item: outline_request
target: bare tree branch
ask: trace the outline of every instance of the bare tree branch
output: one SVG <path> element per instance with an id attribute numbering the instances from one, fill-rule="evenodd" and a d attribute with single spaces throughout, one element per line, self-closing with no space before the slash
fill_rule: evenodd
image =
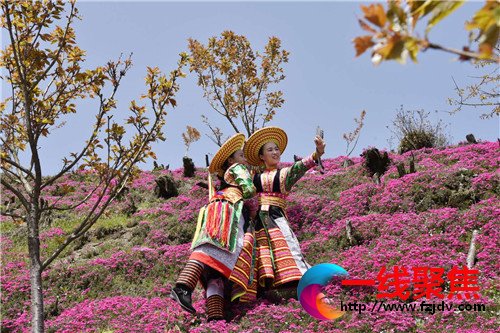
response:
<path id="1" fill-rule="evenodd" d="M 27 217 L 24 215 L 20 215 L 6 211 L 2 210 L 1 212 L 0 210 L 0 215 L 1 215 L 13 218 L 14 219 L 21 219 L 23 220 Z"/>
<path id="2" fill-rule="evenodd" d="M 428 44 L 428 48 L 433 49 L 439 50 L 450 53 L 458 55 L 463 57 L 475 59 L 480 60 L 490 61 L 493 63 L 499 63 L 500 59 L 499 57 L 493 54 L 490 58 L 486 59 L 478 53 L 466 51 L 459 50 L 447 47 L 437 44 L 429 42 Z"/>
<path id="3" fill-rule="evenodd" d="M 231 118 L 230 114 L 224 103 L 224 102 L 216 86 L 215 85 L 215 76 L 213 68 L 210 65 L 210 70 L 212 77 L 212 82 L 216 96 L 220 103 L 223 108 L 224 108 L 225 112 L 224 116 L 229 122 L 237 134 L 239 131 L 239 130 L 236 125 Z"/>
<path id="4" fill-rule="evenodd" d="M 23 194 L 9 183 L 5 181 L 4 177 L 6 177 L 4 174 L 3 177 L 0 177 L 1 184 L 4 186 L 15 195 L 19 199 L 26 210 L 27 211 L 29 211 L 30 206 L 29 201 Z"/>
<path id="5" fill-rule="evenodd" d="M 29 177 L 32 179 L 34 179 L 34 175 L 27 169 L 22 166 L 16 162 L 13 161 L 8 158 L 4 157 L 2 157 L 2 161 L 16 168 L 16 170 L 23 172 Z M 19 177 L 19 181 L 23 179 L 18 175 L 15 176 Z M 1 168 L 5 171 L 7 171 L 7 169 L 3 168 Z"/>

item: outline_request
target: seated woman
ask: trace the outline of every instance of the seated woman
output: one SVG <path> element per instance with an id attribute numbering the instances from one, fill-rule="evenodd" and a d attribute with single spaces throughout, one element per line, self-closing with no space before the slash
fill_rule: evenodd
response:
<path id="1" fill-rule="evenodd" d="M 245 218 L 243 200 L 255 196 L 255 189 L 250 175 L 245 165 L 247 163 L 242 150 L 246 137 L 242 134 L 236 134 L 225 142 L 215 155 L 209 167 L 209 173 L 216 173 L 221 181 L 221 187 L 213 195 L 211 180 L 209 180 L 209 203 L 200 210 L 197 227 L 191 247 L 193 251 L 185 267 L 181 273 L 171 293 L 171 297 L 179 303 L 182 308 L 191 313 L 197 312 L 192 305 L 191 294 L 200 279 L 206 291 L 208 321 L 224 319 L 224 288 L 237 260 L 243 244 Z"/>
<path id="2" fill-rule="evenodd" d="M 229 278 L 234 283 L 231 299 L 243 301 L 255 300 L 257 295 L 257 289 L 270 289 L 295 286 L 310 266 L 305 260 L 301 252 L 298 240 L 290 227 L 286 213 L 286 198 L 292 187 L 305 173 L 309 169 L 313 167 L 324 152 L 325 144 L 322 138 L 317 136 L 314 141 L 316 145 L 316 152 L 286 168 L 279 168 L 280 157 L 287 145 L 287 135 L 283 130 L 277 127 L 267 127 L 257 131 L 248 139 L 244 149 L 245 155 L 250 165 L 255 166 L 265 166 L 265 170 L 254 174 L 253 181 L 257 191 L 259 207 L 255 221 L 255 232 L 250 229 L 245 234 L 244 245 L 233 272 Z"/>

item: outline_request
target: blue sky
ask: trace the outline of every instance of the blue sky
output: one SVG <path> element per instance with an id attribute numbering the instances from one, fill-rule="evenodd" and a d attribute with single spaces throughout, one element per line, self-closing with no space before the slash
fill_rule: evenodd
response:
<path id="1" fill-rule="evenodd" d="M 446 112 L 451 110 L 446 98 L 454 96 L 452 76 L 460 85 L 466 85 L 477 71 L 472 64 L 456 61 L 452 54 L 432 50 L 419 54 L 419 64 L 388 62 L 373 66 L 367 54 L 355 59 L 352 38 L 364 34 L 357 24 L 357 17 L 361 17 L 360 2 L 205 2 L 78 2 L 78 8 L 83 19 L 75 24 L 78 45 L 88 52 L 86 66 L 93 67 L 132 51 L 134 65 L 124 80 L 118 96 L 119 117 L 126 118 L 129 103 L 145 91 L 144 78 L 147 66 L 157 66 L 166 73 L 174 68 L 180 52 L 187 51 L 187 39 L 191 37 L 205 43 L 209 37 L 218 35 L 226 29 L 247 37 L 255 50 L 262 50 L 269 36 L 279 36 L 284 48 L 290 52 L 290 62 L 284 65 L 286 77 L 279 85 L 286 101 L 271 124 L 285 129 L 289 137 L 289 144 L 282 160 L 291 160 L 293 154 L 304 155 L 314 151 L 313 138 L 317 124 L 324 128 L 327 145 L 326 158 L 344 155 L 346 146 L 341 135 L 355 128 L 354 119 L 363 109 L 368 112 L 358 145 L 353 155 L 357 156 L 367 145 L 388 149 L 391 133 L 387 128 L 400 106 L 406 109 L 423 109 L 432 113 L 432 119 L 443 119 L 453 143 L 464 140 L 466 134 L 473 132 L 478 139 L 495 140 L 499 135 L 499 117 L 488 120 L 479 119 L 480 111 L 468 108 L 452 116 Z M 225 129 L 224 119 L 211 110 L 193 73 L 186 78 L 180 81 L 181 89 L 177 96 L 178 107 L 169 112 L 165 129 L 167 141 L 155 145 L 158 162 L 176 167 L 180 166 L 185 150 L 181 137 L 187 125 L 195 126 L 203 133 L 209 133 L 201 121 L 201 115 L 205 114 L 216 124 Z M 67 124 L 41 143 L 45 174 L 55 173 L 62 163 L 62 157 L 80 148 L 88 135 L 96 109 L 94 102 L 79 104 L 79 113 L 67 118 Z M 436 43 L 459 49 L 466 44 L 467 35 L 462 25 L 483 3 L 467 3 L 433 29 L 428 37 Z M 205 137 L 191 146 L 189 154 L 198 166 L 204 166 L 204 154 L 216 152 L 217 146 Z M 150 169 L 151 161 L 142 168 Z"/>

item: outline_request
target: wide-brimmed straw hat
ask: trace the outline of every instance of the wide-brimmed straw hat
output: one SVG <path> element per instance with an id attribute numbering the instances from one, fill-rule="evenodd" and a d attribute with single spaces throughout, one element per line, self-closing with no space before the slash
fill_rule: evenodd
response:
<path id="1" fill-rule="evenodd" d="M 210 173 L 216 173 L 220 176 L 223 176 L 224 171 L 221 169 L 224 163 L 235 151 L 243 149 L 245 142 L 245 135 L 241 133 L 237 133 L 228 139 L 220 148 L 214 156 L 212 160 L 208 169 Z"/>
<path id="2" fill-rule="evenodd" d="M 263 145 L 269 142 L 275 142 L 279 149 L 282 154 L 286 148 L 288 139 L 285 131 L 278 127 L 265 127 L 253 133 L 247 141 L 244 148 L 244 153 L 248 163 L 255 166 L 259 166 L 265 163 L 260 159 L 259 155 L 259 151 Z"/>

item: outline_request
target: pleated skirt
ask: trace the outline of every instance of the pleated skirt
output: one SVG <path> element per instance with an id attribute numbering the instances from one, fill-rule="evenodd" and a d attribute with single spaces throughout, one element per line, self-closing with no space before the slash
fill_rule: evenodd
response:
<path id="1" fill-rule="evenodd" d="M 243 302 L 254 301 L 257 297 L 258 288 L 267 289 L 273 289 L 297 283 L 310 266 L 303 257 L 298 240 L 285 217 L 271 218 L 267 212 L 261 212 L 258 217 L 262 223 L 258 223 L 254 230 L 251 225 L 245 232 L 241 250 L 229 279 L 233 284 L 231 295 L 231 300 L 238 299 Z"/>

